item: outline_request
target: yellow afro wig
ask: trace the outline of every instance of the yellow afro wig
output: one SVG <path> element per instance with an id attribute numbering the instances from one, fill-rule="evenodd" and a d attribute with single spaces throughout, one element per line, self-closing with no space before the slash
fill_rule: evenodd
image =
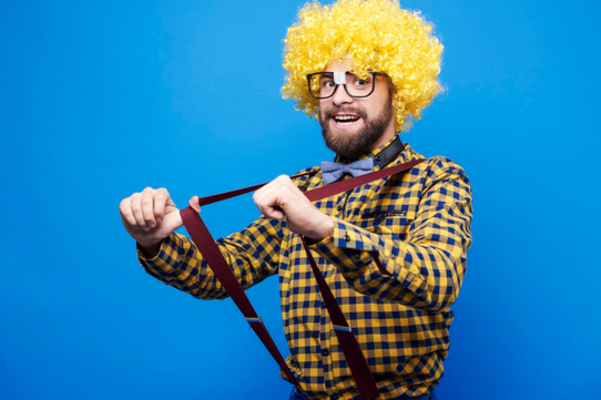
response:
<path id="1" fill-rule="evenodd" d="M 410 129 L 412 120 L 420 120 L 421 112 L 442 89 L 438 78 L 443 47 L 432 33 L 433 26 L 422 18 L 419 11 L 411 12 L 401 9 L 398 0 L 340 0 L 335 4 L 322 6 L 319 2 L 307 3 L 299 12 L 298 21 L 287 30 L 283 68 L 288 72 L 282 91 L 283 99 L 293 98 L 296 102 L 296 108 L 304 111 L 314 119 L 318 118 L 319 102 L 309 94 L 306 74 L 323 71 L 330 62 L 341 62 L 349 56 L 352 60 L 352 72 L 363 78 L 370 71 L 385 72 L 394 84 L 393 104 L 395 111 L 397 132 Z"/>

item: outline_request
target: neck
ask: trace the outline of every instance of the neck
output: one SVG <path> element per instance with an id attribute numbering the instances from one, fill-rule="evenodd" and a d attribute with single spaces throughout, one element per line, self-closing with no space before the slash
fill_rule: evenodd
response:
<path id="1" fill-rule="evenodd" d="M 397 133 L 395 127 L 395 120 L 393 117 L 389 122 L 387 127 L 386 127 L 385 131 L 376 142 L 367 149 L 364 154 L 371 152 L 387 143 L 395 137 Z"/>

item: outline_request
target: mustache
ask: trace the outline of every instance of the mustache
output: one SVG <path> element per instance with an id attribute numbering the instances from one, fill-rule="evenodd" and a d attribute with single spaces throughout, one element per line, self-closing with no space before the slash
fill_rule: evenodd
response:
<path id="1" fill-rule="evenodd" d="M 332 118 L 338 113 L 350 113 L 359 115 L 362 119 L 367 120 L 367 115 L 365 111 L 357 108 L 347 107 L 336 107 L 334 106 L 324 111 L 324 119 Z"/>

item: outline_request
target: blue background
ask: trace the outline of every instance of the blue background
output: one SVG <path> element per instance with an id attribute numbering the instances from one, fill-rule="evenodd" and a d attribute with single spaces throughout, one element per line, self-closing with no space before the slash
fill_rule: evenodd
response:
<path id="1" fill-rule="evenodd" d="M 118 399 L 216 398 L 286 399 L 290 386 L 279 378 L 276 366 L 230 300 L 205 303 L 166 286 L 145 274 L 137 263 L 134 243 L 122 227 L 117 208 L 121 199 L 147 186 L 168 188 L 181 208 L 193 194 L 206 195 L 269 180 L 333 157 L 322 143 L 319 126 L 281 98 L 283 39 L 301 4 L 297 0 L 273 1 L 20 1 L 3 1 L 0 10 L 0 164 L 1 194 L 0 341 L 0 399 Z M 496 2 L 407 0 L 404 7 L 421 10 L 435 24 L 445 48 L 442 78 L 448 92 L 436 99 L 404 139 L 425 156 L 445 155 L 463 165 L 471 179 L 474 197 L 473 246 L 469 254 L 467 275 L 455 309 L 451 351 L 439 393 L 443 399 L 600 399 L 601 353 L 599 298 L 601 279 L 599 256 L 599 180 L 597 156 L 599 145 L 599 2 L 589 1 L 509 1 Z M 228 234 L 248 224 L 258 213 L 248 196 L 205 208 L 203 215 L 216 236 Z M 283 352 L 287 355 L 279 307 L 276 278 L 271 278 L 248 292 Z"/>

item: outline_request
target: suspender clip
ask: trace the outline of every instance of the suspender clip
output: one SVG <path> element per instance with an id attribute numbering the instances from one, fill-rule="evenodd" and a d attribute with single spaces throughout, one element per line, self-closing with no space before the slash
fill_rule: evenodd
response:
<path id="1" fill-rule="evenodd" d="M 352 332 L 351 327 L 349 326 L 347 327 L 339 325 L 333 325 L 334 329 L 340 331 Z"/>

